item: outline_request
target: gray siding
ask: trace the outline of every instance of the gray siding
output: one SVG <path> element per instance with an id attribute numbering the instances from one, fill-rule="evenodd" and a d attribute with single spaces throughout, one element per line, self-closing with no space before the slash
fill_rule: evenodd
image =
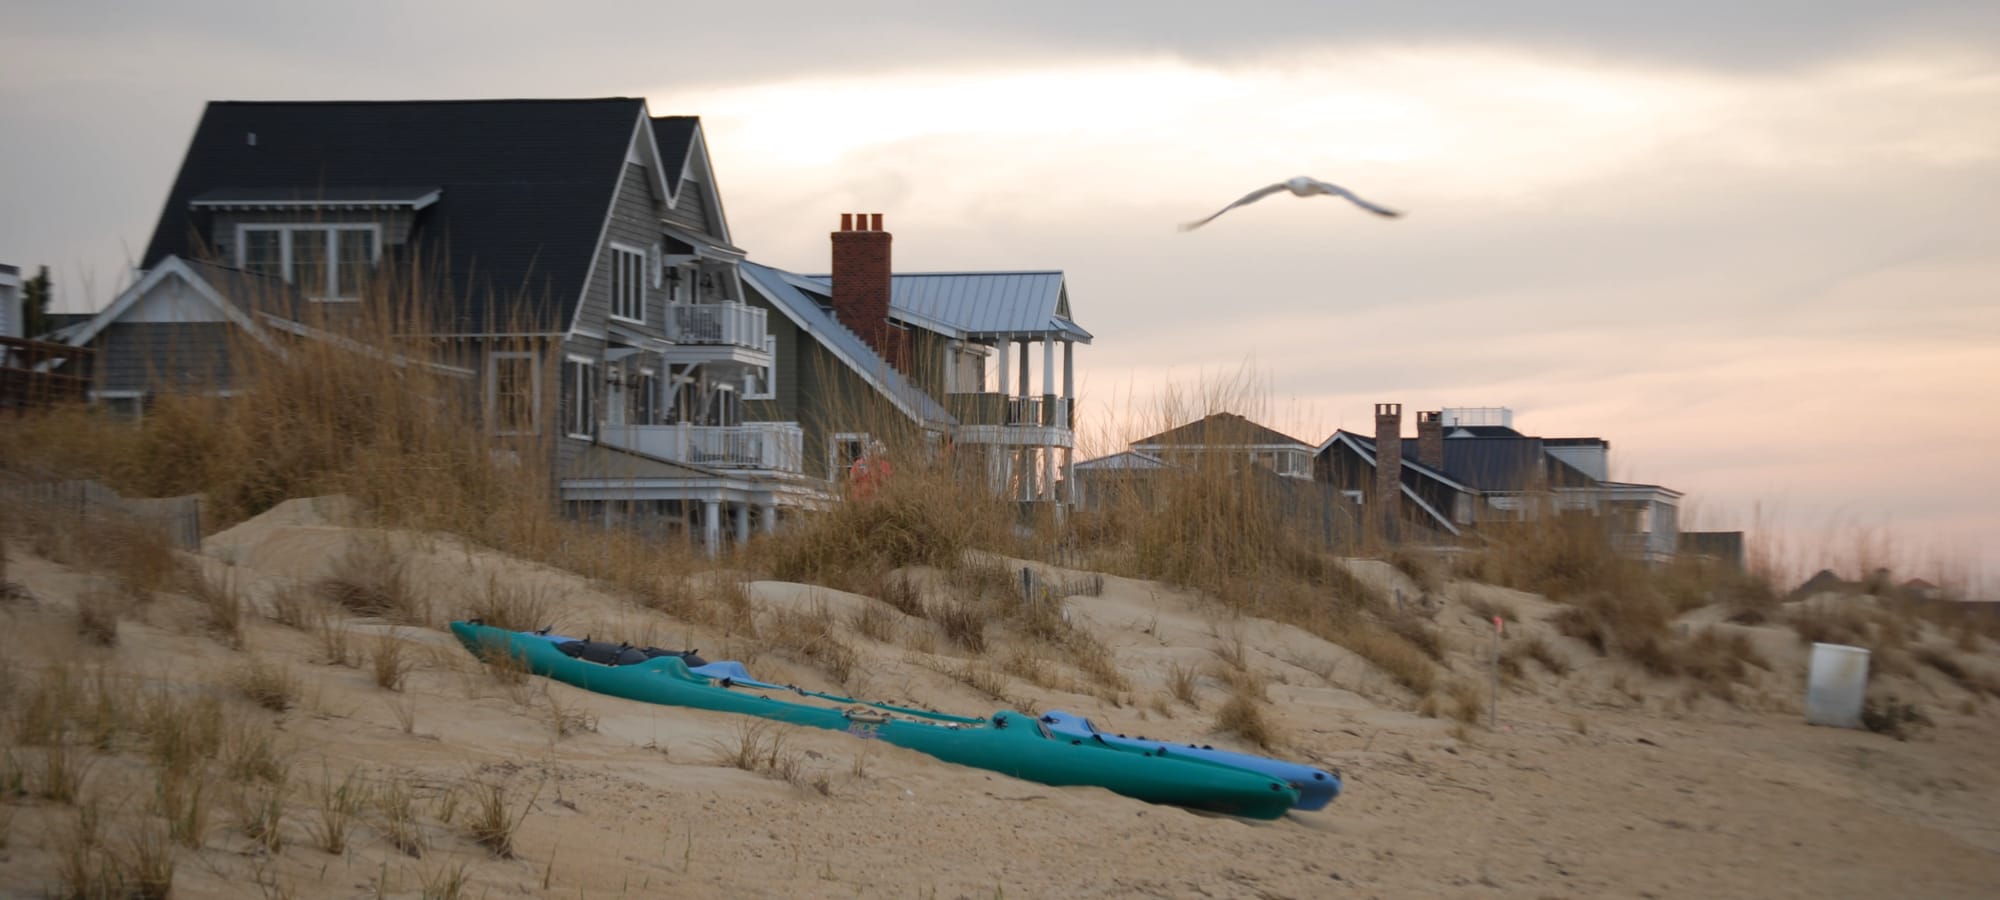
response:
<path id="1" fill-rule="evenodd" d="M 230 388 L 233 375 L 229 354 L 232 324 L 219 322 L 169 323 L 111 323 L 90 342 L 96 353 L 97 391 L 208 390 Z"/>
<path id="2" fill-rule="evenodd" d="M 570 399 L 564 389 L 563 374 L 564 364 L 570 355 L 583 356 L 600 362 L 592 386 L 594 405 L 601 420 L 604 400 L 603 365 L 605 343 L 601 340 L 573 336 L 560 343 L 558 350 L 546 359 L 543 374 L 544 398 L 553 397 L 555 402 L 544 403 L 544 413 L 549 416 L 543 427 L 552 437 L 552 472 L 560 479 L 592 443 L 566 437 L 567 425 L 572 411 Z"/>
<path id="3" fill-rule="evenodd" d="M 690 178 L 681 182 L 678 201 L 674 208 L 666 212 L 666 218 L 676 224 L 699 233 L 720 239 L 713 226 L 715 219 L 706 199 L 707 189 L 703 184 Z"/>
<path id="4" fill-rule="evenodd" d="M 827 450 L 832 433 L 862 432 L 910 447 L 917 438 L 918 428 L 874 388 L 788 318 L 774 310 L 770 313 L 769 331 L 776 339 L 777 375 L 774 381 L 775 400 L 745 401 L 745 418 L 755 421 L 792 421 L 800 424 L 803 434 L 803 469 L 806 476 L 827 477 Z M 751 304 L 770 309 L 759 299 L 753 299 Z"/>
<path id="5" fill-rule="evenodd" d="M 653 288 L 651 250 L 662 241 L 657 224 L 662 206 L 654 179 L 647 168 L 628 162 L 612 208 L 611 218 L 577 316 L 576 325 L 579 330 L 602 335 L 609 322 L 613 260 L 609 245 L 613 241 L 647 251 L 649 264 L 645 281 L 645 324 L 621 323 L 621 327 L 630 328 L 652 336 L 665 337 L 665 291 Z"/>

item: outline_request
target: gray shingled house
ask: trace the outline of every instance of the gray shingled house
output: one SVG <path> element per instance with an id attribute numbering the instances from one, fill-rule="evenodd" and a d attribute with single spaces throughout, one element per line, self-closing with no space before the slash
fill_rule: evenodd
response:
<path id="1" fill-rule="evenodd" d="M 311 324 L 351 306 L 370 285 L 397 271 L 421 289 L 435 336 L 452 349 L 432 363 L 468 380 L 493 434 L 546 437 L 560 498 L 576 518 L 687 529 L 711 547 L 776 525 L 781 509 L 825 504 L 869 434 L 839 416 L 874 405 L 888 418 L 937 447 L 970 447 L 996 486 L 1030 500 L 1055 500 L 1056 470 L 1073 444 L 1073 343 L 1091 338 L 1070 320 L 1061 273 L 970 273 L 892 278 L 881 218 L 836 232 L 833 275 L 802 276 L 750 264 L 732 240 L 698 118 L 652 116 L 643 99 L 209 103 L 131 285 L 92 319 L 64 330 L 65 340 L 98 351 L 93 398 L 137 416 L 161 390 L 234 390 L 228 342 L 312 338 Z M 1040 391 L 1030 393 L 1029 345 L 1043 344 Z M 990 391 L 984 362 L 997 352 L 1002 363 Z M 1007 361 L 1019 349 L 1019 382 L 1009 379 Z M 1054 350 L 1063 354 L 1062 386 L 1056 387 Z"/>

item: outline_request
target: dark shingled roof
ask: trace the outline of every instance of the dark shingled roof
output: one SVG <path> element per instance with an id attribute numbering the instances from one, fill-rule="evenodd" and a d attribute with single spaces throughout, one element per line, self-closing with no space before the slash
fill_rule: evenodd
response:
<path id="1" fill-rule="evenodd" d="M 1193 422 L 1132 442 L 1133 447 L 1156 445 L 1209 446 L 1249 446 L 1295 444 L 1311 449 L 1311 445 L 1232 413 L 1215 413 Z"/>
<path id="2" fill-rule="evenodd" d="M 680 180 L 699 119 L 693 116 L 669 116 L 652 118 L 651 122 L 669 189 L 677 199 L 680 191 Z"/>
<path id="3" fill-rule="evenodd" d="M 412 241 L 423 250 L 426 278 L 440 278 L 440 325 L 483 331 L 491 323 L 529 315 L 535 327 L 568 328 L 623 170 L 626 151 L 645 104 L 639 98 L 373 102 L 211 102 L 203 114 L 140 265 L 150 267 L 171 255 L 202 256 L 192 238 L 210 214 L 190 209 L 190 201 L 203 194 L 323 189 L 333 196 L 346 196 L 356 187 L 395 189 L 439 188 L 440 200 L 417 213 Z M 527 301 L 501 310 L 490 302 L 496 299 Z"/>
<path id="4" fill-rule="evenodd" d="M 1509 427 L 1490 425 L 1457 425 L 1444 427 L 1443 432 L 1445 436 L 1450 437 L 1462 434 L 1471 437 L 1522 437 L 1521 433 Z"/>

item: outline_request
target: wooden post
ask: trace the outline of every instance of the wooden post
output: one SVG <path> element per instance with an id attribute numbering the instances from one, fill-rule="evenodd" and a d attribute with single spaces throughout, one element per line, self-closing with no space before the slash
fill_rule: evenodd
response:
<path id="1" fill-rule="evenodd" d="M 1500 644 L 1503 627 L 1503 618 L 1497 615 L 1493 617 L 1494 633 L 1492 646 L 1489 726 L 1497 730 L 1497 699 L 1499 691 L 1499 670 Z"/>

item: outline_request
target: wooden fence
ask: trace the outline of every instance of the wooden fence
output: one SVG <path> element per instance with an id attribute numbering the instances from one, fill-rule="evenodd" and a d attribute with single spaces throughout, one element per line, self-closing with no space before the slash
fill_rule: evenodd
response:
<path id="1" fill-rule="evenodd" d="M 199 495 L 154 499 L 121 497 L 118 493 L 94 481 L 70 480 L 53 482 L 0 485 L 0 515 L 7 515 L 24 508 L 85 519 L 115 517 L 140 522 L 156 528 L 177 548 L 198 551 L 201 541 L 201 499 Z"/>

